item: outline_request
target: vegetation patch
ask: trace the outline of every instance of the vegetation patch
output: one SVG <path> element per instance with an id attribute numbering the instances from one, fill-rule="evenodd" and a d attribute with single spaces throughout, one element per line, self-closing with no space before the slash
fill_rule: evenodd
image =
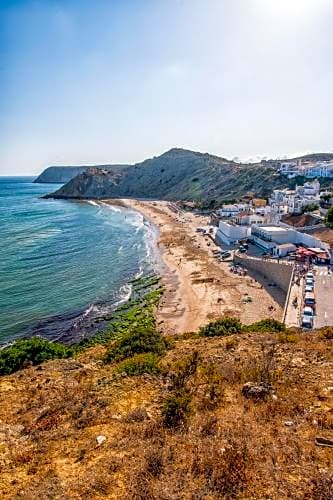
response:
<path id="1" fill-rule="evenodd" d="M 191 412 L 191 407 L 190 405 L 192 397 L 184 390 L 178 390 L 168 395 L 165 400 L 162 411 L 162 418 L 164 426 L 168 428 L 178 429 L 184 427 Z"/>
<path id="2" fill-rule="evenodd" d="M 286 326 L 282 323 L 276 320 L 271 318 L 266 318 L 268 319 L 261 320 L 250 325 L 243 325 L 243 330 L 245 331 L 274 333 L 285 332 L 286 330 Z"/>
<path id="3" fill-rule="evenodd" d="M 30 339 L 18 340 L 11 345 L 0 350 L 0 375 L 8 375 L 30 364 L 37 365 L 51 359 L 59 358 L 67 358 L 72 356 L 75 351 L 71 348 L 67 347 L 62 344 L 54 342 L 50 342 L 39 337 L 34 337 Z"/>
<path id="4" fill-rule="evenodd" d="M 200 328 L 199 332 L 200 336 L 208 337 L 219 336 L 225 336 L 234 334 L 241 333 L 243 329 L 242 323 L 238 319 L 230 317 L 226 317 L 213 322 L 211 322 L 205 326 Z"/>
<path id="5" fill-rule="evenodd" d="M 119 373 L 124 373 L 129 376 L 136 376 L 146 374 L 150 374 L 155 375 L 159 374 L 161 370 L 159 364 L 160 357 L 150 352 L 148 353 L 138 354 L 132 357 L 121 362 L 117 367 L 116 371 Z"/>
<path id="6" fill-rule="evenodd" d="M 132 357 L 136 354 L 147 353 L 153 353 L 159 355 L 164 354 L 167 344 L 163 336 L 153 329 L 146 329 L 140 326 L 129 330 L 120 337 L 108 351 L 105 357 L 105 361 L 108 362 L 116 361 Z"/>

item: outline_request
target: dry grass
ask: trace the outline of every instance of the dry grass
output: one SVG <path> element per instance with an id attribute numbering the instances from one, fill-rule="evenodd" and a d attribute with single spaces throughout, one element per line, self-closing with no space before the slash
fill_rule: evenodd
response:
<path id="1" fill-rule="evenodd" d="M 333 438 L 332 341 L 318 332 L 307 335 L 297 335 L 297 343 L 279 339 L 277 335 L 252 333 L 226 338 L 190 338 L 178 340 L 163 359 L 161 374 L 126 377 L 117 374 L 117 365 L 101 363 L 102 349 L 89 350 L 76 360 L 51 361 L 38 368 L 30 368 L 0 379 L 0 497 L 4 499 L 100 499 L 104 498 L 129 500 L 210 499 L 232 498 L 243 499 L 282 499 L 325 500 L 332 497 L 332 449 L 315 445 L 316 435 Z M 180 392 L 189 396 L 190 411 L 186 416 L 186 426 L 165 426 L 163 420 L 163 409 L 167 398 Z M 242 385 L 248 381 L 273 384 L 275 395 L 262 402 L 242 397 Z M 99 446 L 95 438 L 104 435 L 106 440 Z"/>

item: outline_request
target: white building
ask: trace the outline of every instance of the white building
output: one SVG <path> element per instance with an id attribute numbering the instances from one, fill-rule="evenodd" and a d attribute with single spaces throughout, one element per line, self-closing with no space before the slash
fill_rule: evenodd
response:
<path id="1" fill-rule="evenodd" d="M 314 197 L 319 195 L 320 191 L 320 182 L 316 179 L 313 181 L 305 182 L 303 186 L 296 186 L 296 193 L 297 195 L 305 197 L 310 196 Z"/>
<path id="2" fill-rule="evenodd" d="M 285 243 L 283 244 L 278 245 L 274 248 L 273 249 L 273 255 L 277 256 L 278 257 L 284 257 L 288 255 L 289 253 L 293 253 L 296 252 L 297 248 L 294 244 L 290 243 Z"/>
<path id="3" fill-rule="evenodd" d="M 300 172 L 301 160 L 296 160 L 298 161 L 281 162 L 279 167 L 278 169 L 280 173 L 280 174 L 285 175 L 290 178 L 292 178 L 298 175 L 300 175 Z"/>
<path id="4" fill-rule="evenodd" d="M 246 211 L 249 210 L 249 204 L 245 203 L 241 204 L 227 204 L 222 206 L 222 208 L 217 211 L 218 215 L 222 217 L 226 217 L 228 218 L 237 216 L 240 212 Z"/>
<path id="5" fill-rule="evenodd" d="M 311 235 L 297 231 L 293 229 L 286 228 L 275 225 L 267 225 L 263 226 L 252 226 L 251 231 L 251 238 L 255 244 L 265 250 L 270 251 L 274 254 L 278 255 L 283 253 L 287 247 L 282 247 L 282 251 L 274 248 L 287 244 L 300 245 L 308 247 L 317 247 L 326 251 L 329 249 L 329 245 L 316 238 Z"/>
<path id="6" fill-rule="evenodd" d="M 251 227 L 242 225 L 241 226 L 231 222 L 224 221 L 220 221 L 216 236 L 217 241 L 228 245 L 232 245 L 236 244 L 241 240 L 246 239 L 250 236 L 251 232 Z"/>
<path id="7" fill-rule="evenodd" d="M 330 162 L 319 162 L 309 165 L 304 166 L 303 169 L 303 174 L 304 176 L 309 178 L 324 177 L 333 177 L 333 161 L 328 161 Z"/>
<path id="8" fill-rule="evenodd" d="M 247 211 L 249 212 L 241 212 L 235 219 L 236 224 L 241 225 L 245 225 L 250 226 L 254 224 L 256 225 L 260 224 L 264 224 L 268 222 L 269 222 L 269 218 L 267 216 L 259 214 L 254 213 L 251 211 Z"/>
<path id="9" fill-rule="evenodd" d="M 278 189 L 274 190 L 269 200 L 270 205 L 274 214 L 284 214 L 288 213 L 293 214 L 298 214 L 302 213 L 304 207 L 308 205 L 319 204 L 320 184 L 317 179 L 312 182 L 307 182 L 301 186 L 296 186 L 296 190 L 282 189 Z"/>
<path id="10" fill-rule="evenodd" d="M 272 250 L 279 244 L 293 243 L 295 239 L 294 233 L 297 231 L 287 229 L 279 226 L 271 225 L 264 226 L 252 226 L 251 232 L 251 236 L 254 243 L 258 246 L 266 250 Z"/>

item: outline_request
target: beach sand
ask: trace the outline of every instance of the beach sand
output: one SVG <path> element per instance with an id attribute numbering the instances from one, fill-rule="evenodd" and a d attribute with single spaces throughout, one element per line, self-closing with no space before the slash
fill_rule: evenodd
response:
<path id="1" fill-rule="evenodd" d="M 269 290 L 261 276 L 247 276 L 243 277 L 230 273 L 228 262 L 218 262 L 214 259 L 212 251 L 218 248 L 210 237 L 196 232 L 196 227 L 208 225 L 208 218 L 179 210 L 176 204 L 163 201 L 142 201 L 125 199 L 127 200 L 107 200 L 111 204 L 120 204 L 136 210 L 157 227 L 159 232 L 158 245 L 163 260 L 162 277 L 165 290 L 157 312 L 158 327 L 163 333 L 174 334 L 195 331 L 202 325 L 226 315 L 237 317 L 246 324 L 269 317 L 281 320 L 284 300 L 284 293 L 276 288 Z M 246 296 L 251 296 L 252 302 L 243 302 Z"/>

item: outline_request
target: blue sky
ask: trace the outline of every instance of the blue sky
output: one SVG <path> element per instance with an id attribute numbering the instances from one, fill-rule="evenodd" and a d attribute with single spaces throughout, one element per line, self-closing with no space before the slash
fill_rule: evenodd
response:
<path id="1" fill-rule="evenodd" d="M 244 160 L 317 151 L 333 151 L 332 117 L 333 113 L 333 36 L 331 28 L 333 21 L 333 0 L 34 0 L 0 1 L 0 175 L 36 174 L 49 164 L 133 163 L 177 146 Z"/>

